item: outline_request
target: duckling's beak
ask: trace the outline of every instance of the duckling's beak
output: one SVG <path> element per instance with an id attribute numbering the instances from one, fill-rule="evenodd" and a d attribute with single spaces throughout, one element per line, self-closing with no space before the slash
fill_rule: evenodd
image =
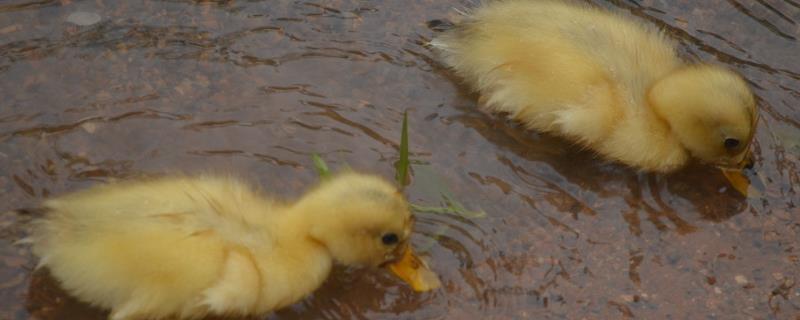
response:
<path id="1" fill-rule="evenodd" d="M 733 187 L 735 189 L 741 194 L 747 197 L 750 189 L 750 181 L 743 171 L 747 169 L 752 169 L 754 165 L 753 157 L 750 148 L 751 144 L 750 143 L 743 152 L 732 159 L 731 164 L 724 164 L 716 166 L 722 171 L 723 174 Z"/>
<path id="2" fill-rule="evenodd" d="M 746 197 L 756 197 L 760 196 L 760 192 L 752 188 L 750 179 L 744 174 L 742 170 L 738 169 L 727 169 L 721 168 L 722 173 L 729 182 L 733 188 L 739 192 L 742 195 Z"/>
<path id="3" fill-rule="evenodd" d="M 413 249 L 406 242 L 402 245 L 398 245 L 397 251 L 401 253 L 398 260 L 393 261 L 388 264 L 389 269 L 397 276 L 412 287 L 416 291 L 421 292 L 433 290 L 441 286 L 441 283 L 437 275 L 428 267 L 426 263 L 413 253 Z"/>
<path id="4" fill-rule="evenodd" d="M 752 153 L 747 150 L 737 164 L 729 167 L 719 167 L 726 178 L 734 189 L 735 189 L 742 195 L 746 197 L 752 194 L 750 186 L 751 182 L 743 171 L 747 169 L 752 169 L 754 162 L 752 157 Z"/>

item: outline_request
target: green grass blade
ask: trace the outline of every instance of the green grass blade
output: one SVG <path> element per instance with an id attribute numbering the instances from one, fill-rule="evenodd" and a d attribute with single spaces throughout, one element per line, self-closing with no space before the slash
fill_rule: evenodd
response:
<path id="1" fill-rule="evenodd" d="M 396 173 L 395 177 L 397 182 L 401 187 L 408 185 L 409 181 L 408 172 L 410 161 L 409 163 L 408 138 L 408 123 L 407 112 L 408 111 L 404 112 L 401 133 L 401 139 L 399 149 L 399 158 L 395 165 Z"/>
<path id="2" fill-rule="evenodd" d="M 331 173 L 326 163 L 325 162 L 318 154 L 314 153 L 313 155 L 312 153 L 312 160 L 315 168 L 318 174 L 322 179 L 326 179 L 330 177 Z"/>

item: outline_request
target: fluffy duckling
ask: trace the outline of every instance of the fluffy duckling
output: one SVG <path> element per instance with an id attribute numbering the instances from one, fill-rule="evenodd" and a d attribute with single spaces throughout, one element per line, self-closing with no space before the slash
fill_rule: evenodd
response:
<path id="1" fill-rule="evenodd" d="M 475 11 L 454 28 L 445 32 L 430 43 L 440 52 L 445 63 L 481 94 L 482 105 L 488 110 L 507 113 L 528 128 L 561 136 L 593 150 L 606 158 L 648 171 L 669 172 L 684 166 L 692 157 L 722 167 L 740 167 L 747 161 L 757 115 L 754 98 L 747 84 L 740 76 L 722 67 L 705 64 L 687 64 L 677 56 L 674 44 L 657 28 L 626 17 L 574 2 L 549 0 L 506 0 L 491 2 Z"/>
<path id="2" fill-rule="evenodd" d="M 45 201 L 49 214 L 37 222 L 31 239 L 34 253 L 68 292 L 83 301 L 111 310 L 110 319 L 198 318 L 207 315 L 258 315 L 288 305 L 306 296 L 321 285 L 329 273 L 334 262 L 359 266 L 378 266 L 403 255 L 411 229 L 412 219 L 405 200 L 395 187 L 378 177 L 354 173 L 342 173 L 323 183 L 292 204 L 285 204 L 265 197 L 249 186 L 236 179 L 224 177 L 178 177 L 104 185 Z"/>

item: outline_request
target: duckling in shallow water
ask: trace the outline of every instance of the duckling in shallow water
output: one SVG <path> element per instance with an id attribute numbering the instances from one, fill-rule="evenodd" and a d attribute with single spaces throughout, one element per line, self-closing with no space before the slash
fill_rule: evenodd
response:
<path id="1" fill-rule="evenodd" d="M 565 137 L 606 157 L 646 171 L 669 172 L 682 167 L 693 157 L 716 166 L 741 168 L 749 159 L 749 149 L 757 119 L 755 100 L 747 84 L 739 75 L 722 67 L 708 64 L 687 64 L 677 56 L 674 44 L 656 27 L 626 17 L 574 2 L 550 0 L 506 0 L 491 2 L 476 10 L 463 21 L 433 40 L 431 44 L 439 51 L 445 63 L 481 95 L 482 106 L 491 111 L 507 113 L 528 128 Z"/>
<path id="2" fill-rule="evenodd" d="M 412 219 L 405 200 L 395 187 L 378 177 L 354 173 L 343 173 L 333 177 L 291 204 L 266 198 L 248 185 L 230 177 L 177 177 L 104 185 L 49 200 L 43 204 L 50 212 L 36 223 L 31 239 L 34 253 L 68 292 L 83 301 L 111 310 L 110 319 L 198 318 L 207 315 L 227 315 L 238 316 L 263 314 L 299 300 L 319 287 L 328 275 L 334 262 L 359 266 L 378 266 L 404 256 L 412 225 Z"/>

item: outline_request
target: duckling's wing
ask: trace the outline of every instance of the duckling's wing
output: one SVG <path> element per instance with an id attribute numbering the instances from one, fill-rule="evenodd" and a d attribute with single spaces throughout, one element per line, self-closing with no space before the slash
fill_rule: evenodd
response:
<path id="1" fill-rule="evenodd" d="M 198 209 L 196 213 L 196 228 L 204 230 L 210 230 L 229 243 L 261 251 L 270 251 L 274 244 L 274 233 L 275 221 L 284 211 L 284 205 L 255 192 L 249 185 L 232 178 L 205 177 L 201 180 L 193 181 L 186 195 Z"/>
<path id="2" fill-rule="evenodd" d="M 445 63 L 482 95 L 483 106 L 493 111 L 505 112 L 533 129 L 558 133 L 589 143 L 601 140 L 618 118 L 625 113 L 640 111 L 625 109 L 629 106 L 638 106 L 644 91 L 639 86 L 647 85 L 656 76 L 678 63 L 672 47 L 657 30 L 584 5 L 561 1 L 531 1 L 510 0 L 493 2 L 475 11 L 473 15 L 457 27 L 436 38 L 431 44 L 439 50 Z"/>
<path id="3" fill-rule="evenodd" d="M 187 235 L 200 234 L 211 232 L 217 234 L 223 239 L 237 244 L 254 234 L 261 234 L 258 245 L 266 248 L 273 242 L 269 236 L 270 222 L 283 209 L 282 205 L 258 194 L 248 185 L 234 178 L 207 176 L 192 178 L 171 178 L 115 184 L 97 187 L 58 198 L 46 201 L 44 205 L 56 213 L 49 216 L 51 223 L 57 223 L 64 230 L 76 229 L 80 230 L 89 224 L 93 230 L 109 230 L 128 229 L 135 225 L 164 230 L 170 230 Z"/>
<path id="4" fill-rule="evenodd" d="M 269 237 L 260 235 L 253 210 L 262 209 L 265 203 L 246 203 L 259 199 L 253 192 L 245 193 L 244 186 L 232 181 L 217 179 L 167 179 L 155 181 L 120 184 L 96 188 L 48 201 L 45 205 L 52 210 L 47 218 L 39 222 L 34 233 L 34 251 L 67 290 L 84 300 L 103 307 L 112 308 L 122 318 L 144 314 L 152 315 L 173 314 L 190 307 L 186 303 L 200 298 L 204 290 L 217 284 L 223 271 L 230 268 L 230 252 L 247 244 L 256 243 L 266 249 L 271 245 Z M 190 309 L 199 312 L 196 301 Z M 252 210 L 242 214 L 234 209 Z"/>

